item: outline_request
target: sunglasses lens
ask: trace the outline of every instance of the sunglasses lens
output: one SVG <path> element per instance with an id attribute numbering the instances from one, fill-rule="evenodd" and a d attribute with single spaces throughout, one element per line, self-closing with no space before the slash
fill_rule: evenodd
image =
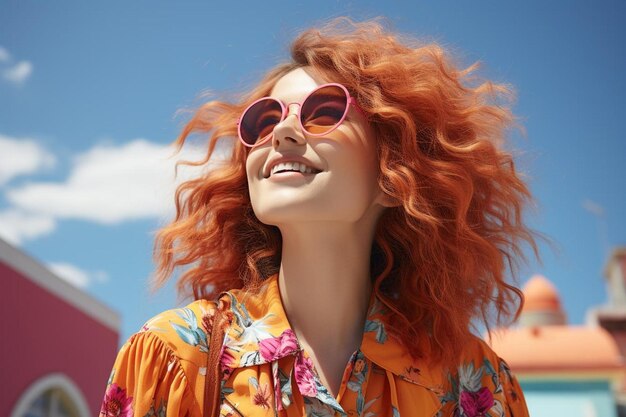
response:
<path id="1" fill-rule="evenodd" d="M 275 126 L 280 122 L 282 115 L 282 108 L 278 101 L 270 98 L 266 98 L 257 102 L 247 109 L 243 115 L 240 122 L 239 131 L 241 137 L 248 145 L 253 145 L 260 141 L 272 133 Z"/>
<path id="2" fill-rule="evenodd" d="M 332 85 L 320 88 L 311 94 L 302 105 L 301 112 L 301 117 L 302 125 L 308 133 L 320 135 L 328 132 L 337 126 L 344 119 L 348 106 L 348 98 L 345 91 L 341 88 L 337 86 Z"/>

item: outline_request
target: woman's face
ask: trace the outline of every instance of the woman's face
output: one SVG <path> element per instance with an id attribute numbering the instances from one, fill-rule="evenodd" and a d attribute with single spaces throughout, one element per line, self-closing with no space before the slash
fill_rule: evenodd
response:
<path id="1" fill-rule="evenodd" d="M 298 104 L 292 104 L 289 108 L 288 116 L 274 128 L 273 137 L 265 143 L 251 149 L 247 158 L 246 166 L 250 198 L 256 216 L 262 223 L 279 226 L 294 223 L 317 222 L 345 222 L 356 223 L 365 218 L 378 215 L 382 212 L 384 196 L 378 185 L 378 164 L 375 137 L 363 114 L 351 105 L 346 118 L 338 128 L 324 136 L 312 138 L 303 132 L 297 119 Z M 276 83 L 270 95 L 284 103 L 299 103 L 313 90 L 320 85 L 334 80 L 321 80 L 308 69 L 298 68 L 285 75 Z M 287 172 L 270 174 L 270 168 L 275 164 L 276 158 L 294 158 L 319 171 L 314 173 Z"/>

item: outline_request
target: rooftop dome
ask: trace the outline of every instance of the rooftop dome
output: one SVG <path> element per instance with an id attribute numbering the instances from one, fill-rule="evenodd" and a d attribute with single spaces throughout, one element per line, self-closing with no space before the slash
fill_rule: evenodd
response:
<path id="1" fill-rule="evenodd" d="M 567 325 L 557 289 L 548 279 L 540 275 L 534 275 L 523 288 L 525 303 L 517 328 L 501 329 L 494 333 L 492 339 L 485 338 L 497 354 L 506 359 L 513 369 L 527 373 L 560 372 L 579 372 L 583 371 L 602 372 L 611 372 L 621 369 L 623 365 L 618 346 L 609 332 L 600 327 Z"/>
<path id="2" fill-rule="evenodd" d="M 531 327 L 551 325 L 562 325 L 566 324 L 566 318 L 562 308 L 560 298 L 557 290 L 553 284 L 542 275 L 534 275 L 526 284 L 523 289 L 525 300 L 524 306 L 520 316 L 519 323 L 521 327 Z"/>
<path id="3" fill-rule="evenodd" d="M 560 298 L 557 290 L 551 282 L 542 275 L 533 275 L 523 288 L 525 299 L 523 311 L 549 311 L 558 312 L 562 311 Z"/>

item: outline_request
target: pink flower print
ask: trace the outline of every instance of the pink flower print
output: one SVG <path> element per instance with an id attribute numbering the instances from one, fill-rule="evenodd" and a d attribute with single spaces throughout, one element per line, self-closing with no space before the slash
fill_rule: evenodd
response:
<path id="1" fill-rule="evenodd" d="M 133 397 L 126 396 L 126 390 L 122 388 L 115 383 L 113 383 L 108 388 L 105 394 L 105 397 L 102 404 L 100 412 L 100 416 L 105 417 L 132 417 L 133 412 L 132 405 Z"/>
<path id="2" fill-rule="evenodd" d="M 298 342 L 295 333 L 290 329 L 286 329 L 281 335 L 277 337 L 264 339 L 259 342 L 259 348 L 261 356 L 265 361 L 269 362 L 281 358 L 298 350 Z"/>
<path id="3" fill-rule="evenodd" d="M 225 345 L 222 348 L 220 355 L 220 366 L 222 371 L 224 371 L 228 368 L 232 367 L 233 363 L 235 363 L 235 358 Z"/>
<path id="4" fill-rule="evenodd" d="M 222 378 L 224 381 L 228 380 L 232 372 L 233 365 L 236 360 L 232 353 L 228 350 L 226 346 L 224 345 L 221 350 L 220 357 L 220 366 Z"/>
<path id="5" fill-rule="evenodd" d="M 305 358 L 301 352 L 296 357 L 294 373 L 297 384 L 301 394 L 310 397 L 315 397 L 318 391 L 316 386 L 312 360 L 309 358 Z"/>
<path id="6" fill-rule="evenodd" d="M 481 417 L 486 416 L 487 411 L 494 405 L 494 400 L 493 395 L 486 387 L 482 387 L 479 391 L 473 392 L 467 391 L 463 391 L 460 393 L 459 402 L 465 417 Z"/>

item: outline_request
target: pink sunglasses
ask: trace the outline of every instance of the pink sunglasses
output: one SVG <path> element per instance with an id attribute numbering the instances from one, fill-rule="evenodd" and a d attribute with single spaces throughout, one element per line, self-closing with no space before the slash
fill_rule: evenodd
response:
<path id="1" fill-rule="evenodd" d="M 287 117 L 290 104 L 299 104 L 297 116 L 302 131 L 311 136 L 317 137 L 325 135 L 336 129 L 345 119 L 348 113 L 350 105 L 354 105 L 356 109 L 365 115 L 345 86 L 335 83 L 330 83 L 319 86 L 314 90 L 300 103 L 295 102 L 286 104 L 279 100 L 271 97 L 263 97 L 250 104 L 244 111 L 238 122 L 238 134 L 241 141 L 246 147 L 253 147 L 264 143 L 271 138 L 274 128 Z"/>

